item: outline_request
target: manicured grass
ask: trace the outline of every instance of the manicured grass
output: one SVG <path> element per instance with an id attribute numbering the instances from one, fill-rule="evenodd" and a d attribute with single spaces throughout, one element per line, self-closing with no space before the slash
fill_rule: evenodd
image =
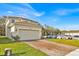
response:
<path id="1" fill-rule="evenodd" d="M 4 49 L 7 48 L 11 48 L 14 56 L 46 56 L 46 54 L 38 50 L 33 48 L 33 47 L 30 46 L 25 43 L 21 42 L 16 42 L 12 43 L 0 44 L 0 55 L 4 55 Z"/>
<path id="2" fill-rule="evenodd" d="M 0 36 L 0 44 L 8 43 L 12 42 L 12 39 L 9 38 L 5 36 Z"/>
<path id="3" fill-rule="evenodd" d="M 12 39 L 9 38 L 4 36 L 0 36 L 0 55 L 3 56 L 4 54 L 4 49 L 7 48 L 11 48 L 13 53 L 11 53 L 15 56 L 46 56 L 46 54 L 32 47 L 25 43 L 21 42 L 13 42 Z"/>
<path id="4" fill-rule="evenodd" d="M 48 41 L 61 43 L 74 46 L 79 47 L 79 40 L 71 40 L 59 39 L 48 39 Z"/>

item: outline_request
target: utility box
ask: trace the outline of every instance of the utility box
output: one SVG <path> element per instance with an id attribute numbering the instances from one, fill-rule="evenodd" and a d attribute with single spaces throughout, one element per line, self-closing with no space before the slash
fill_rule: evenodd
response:
<path id="1" fill-rule="evenodd" d="M 5 50 L 4 55 L 7 56 L 11 56 L 12 54 L 12 49 L 10 48 L 5 48 Z"/>

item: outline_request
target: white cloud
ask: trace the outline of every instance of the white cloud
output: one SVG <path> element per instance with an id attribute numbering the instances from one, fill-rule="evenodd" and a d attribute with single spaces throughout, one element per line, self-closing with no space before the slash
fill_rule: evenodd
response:
<path id="1" fill-rule="evenodd" d="M 46 19 L 51 20 L 48 22 L 52 23 L 50 22 L 54 23 L 57 23 L 60 19 L 61 18 L 50 16 L 46 17 Z"/>
<path id="2" fill-rule="evenodd" d="M 37 17 L 41 16 L 45 14 L 45 12 L 39 12 L 30 5 L 28 4 L 23 4 L 21 5 L 26 6 L 25 10 L 23 11 L 29 11 L 26 13 L 30 12 L 29 13 Z M 23 8 L 22 7 L 22 9 L 23 9 Z"/>
<path id="3" fill-rule="evenodd" d="M 57 15 L 62 15 L 60 16 L 64 15 L 67 15 L 68 14 L 67 10 L 56 10 L 55 13 Z"/>
<path id="4" fill-rule="evenodd" d="M 20 4 L 24 6 L 25 6 L 34 11 L 36 11 L 32 6 L 26 3 L 27 4 Z"/>
<path id="5" fill-rule="evenodd" d="M 54 22 L 58 22 L 60 20 L 57 18 L 53 18 L 52 21 Z"/>
<path id="6" fill-rule="evenodd" d="M 79 8 L 74 8 L 76 9 L 59 9 L 54 11 L 55 14 L 61 16 L 67 15 L 77 12 L 79 12 Z"/>
<path id="7" fill-rule="evenodd" d="M 61 30 L 79 30 L 79 24 L 66 24 L 68 25 L 63 25 L 59 27 Z"/>
<path id="8" fill-rule="evenodd" d="M 40 12 L 33 8 L 31 5 L 27 4 L 20 4 L 20 6 L 18 5 L 19 6 L 9 4 L 5 4 L 10 8 L 7 9 L 11 11 L 7 11 L 9 12 L 6 14 L 16 16 L 22 16 L 36 21 L 38 20 L 41 21 L 37 18 L 45 14 L 45 12 Z M 13 12 L 13 13 L 12 14 L 12 12 Z"/>
<path id="9" fill-rule="evenodd" d="M 45 14 L 45 12 L 37 13 L 37 12 L 33 14 L 36 16 L 41 16 Z"/>
<path id="10" fill-rule="evenodd" d="M 10 11 L 6 11 L 10 14 L 12 14 L 14 12 Z"/>

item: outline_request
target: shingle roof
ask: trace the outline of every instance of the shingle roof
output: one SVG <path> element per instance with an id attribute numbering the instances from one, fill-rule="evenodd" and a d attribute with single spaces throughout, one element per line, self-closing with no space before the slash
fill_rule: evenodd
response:
<path id="1" fill-rule="evenodd" d="M 37 22 L 26 18 L 14 16 L 2 16 L 5 18 L 12 19 L 16 19 L 15 22 L 16 20 L 15 24 L 20 25 L 26 25 L 24 26 L 28 25 L 26 26 L 37 27 L 42 27 L 40 23 Z"/>

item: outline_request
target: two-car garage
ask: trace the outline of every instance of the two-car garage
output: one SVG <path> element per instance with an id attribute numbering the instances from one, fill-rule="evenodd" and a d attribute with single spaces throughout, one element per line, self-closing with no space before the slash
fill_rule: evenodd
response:
<path id="1" fill-rule="evenodd" d="M 18 31 L 20 39 L 21 40 L 31 40 L 40 39 L 41 35 L 41 34 L 40 30 L 36 30 L 24 29 L 19 29 L 19 33 Z"/>

